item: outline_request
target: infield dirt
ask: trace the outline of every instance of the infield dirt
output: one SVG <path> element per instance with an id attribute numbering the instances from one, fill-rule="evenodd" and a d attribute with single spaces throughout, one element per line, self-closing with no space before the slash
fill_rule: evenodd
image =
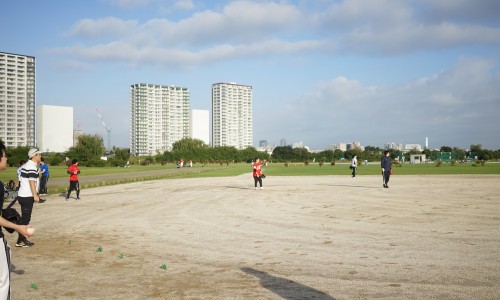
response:
<path id="1" fill-rule="evenodd" d="M 14 248 L 17 235 L 6 234 L 12 249 L 13 274 L 12 299 L 375 299 L 498 299 L 500 292 L 500 175 L 391 176 L 390 189 L 383 189 L 380 176 L 358 176 L 266 177 L 263 190 L 254 190 L 251 174 L 236 177 L 159 180 L 81 190 L 81 201 L 65 201 L 62 195 L 47 196 L 47 203 L 35 204 L 31 222 L 37 233 L 29 240 L 36 243 L 32 248 Z"/>

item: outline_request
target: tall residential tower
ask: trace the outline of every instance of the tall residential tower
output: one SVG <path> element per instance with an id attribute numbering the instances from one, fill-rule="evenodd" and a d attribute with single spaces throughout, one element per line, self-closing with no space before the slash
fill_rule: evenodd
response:
<path id="1" fill-rule="evenodd" d="M 35 57 L 8 53 L 0 52 L 0 137 L 4 142 L 6 146 L 18 147 L 19 146 L 36 146 L 35 133 Z"/>
<path id="2" fill-rule="evenodd" d="M 212 85 L 212 125 L 211 144 L 213 147 L 222 146 L 233 146 L 238 149 L 244 149 L 253 145 L 253 130 L 252 97 L 252 86 L 236 84 L 237 83 L 217 83 Z"/>
<path id="3" fill-rule="evenodd" d="M 189 137 L 189 128 L 190 94 L 188 88 L 161 85 L 140 83 L 132 85 L 130 89 L 131 93 L 130 103 L 131 115 L 130 150 L 132 155 L 140 156 L 153 155 L 171 150 L 173 143 L 186 137 Z"/>

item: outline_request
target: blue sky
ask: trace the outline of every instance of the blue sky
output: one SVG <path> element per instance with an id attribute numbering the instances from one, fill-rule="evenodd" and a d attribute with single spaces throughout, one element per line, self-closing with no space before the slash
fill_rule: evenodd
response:
<path id="1" fill-rule="evenodd" d="M 482 144 L 485 149 L 500 149 L 500 0 L 412 0 L 208 1 L 186 0 L 86 0 L 70 1 L 48 0 L 4 1 L 0 13 L 0 51 L 35 56 L 37 60 L 37 104 L 74 106 L 75 125 L 90 134 L 100 134 L 106 139 L 106 133 L 96 113 L 97 107 L 111 130 L 111 145 L 129 147 L 129 86 L 135 83 L 150 83 L 188 87 L 191 94 L 191 108 L 209 110 L 211 105 L 211 84 L 219 82 L 235 82 L 253 86 L 254 146 L 262 139 L 279 145 L 281 138 L 289 143 L 301 141 L 312 149 L 324 149 L 329 144 L 360 141 L 362 145 L 382 146 L 386 143 L 423 144 L 428 136 L 431 149 L 445 145 L 467 148 L 472 144 Z"/>

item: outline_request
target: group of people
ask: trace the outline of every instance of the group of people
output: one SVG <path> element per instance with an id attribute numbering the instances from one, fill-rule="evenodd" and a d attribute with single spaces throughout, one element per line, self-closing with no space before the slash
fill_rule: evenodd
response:
<path id="1" fill-rule="evenodd" d="M 383 182 L 383 188 L 389 188 L 388 184 L 392 170 L 390 157 L 390 153 L 388 150 L 384 150 L 384 155 L 381 160 L 381 167 Z M 253 164 L 252 163 L 253 169 L 254 187 L 256 190 L 259 183 L 261 189 L 263 189 L 262 183 L 263 173 L 262 174 L 260 159 L 256 158 Z M 357 155 L 354 155 L 351 161 L 350 168 L 352 171 L 351 175 L 353 178 L 356 177 L 356 172 L 358 164 L 357 159 Z"/>
<path id="2" fill-rule="evenodd" d="M 383 182 L 383 187 L 385 188 L 389 188 L 388 184 L 392 170 L 390 157 L 390 153 L 388 150 L 384 150 L 384 155 L 381 160 L 381 167 Z M 356 171 L 358 163 L 357 160 L 357 155 L 354 155 L 351 162 L 350 168 L 352 171 L 351 176 L 354 178 L 356 175 Z"/>
<path id="3" fill-rule="evenodd" d="M 10 248 L 2 232 L 2 227 L 12 229 L 18 232 L 18 239 L 15 245 L 17 247 L 31 247 L 35 244 L 27 239 L 32 236 L 28 231 L 34 203 L 42 203 L 46 201 L 41 199 L 39 195 L 47 195 L 47 184 L 49 177 L 49 170 L 47 165 L 42 157 L 42 152 L 37 148 L 31 148 L 28 153 L 28 161 L 21 161 L 18 170 L 18 178 L 17 195 L 16 199 L 21 207 L 21 211 L 19 224 L 15 224 L 2 217 L 0 209 L 0 295 L 0 299 L 10 299 L 10 270 L 11 266 L 10 259 Z M 67 201 L 72 191 L 76 190 L 76 199 L 80 201 L 80 191 L 78 177 L 80 170 L 78 166 L 78 160 L 73 159 L 67 171 L 69 175 L 70 184 L 66 196 Z M 0 171 L 5 170 L 7 166 L 6 146 L 0 139 Z M 3 184 L 0 180 L 0 207 L 3 208 L 5 196 L 5 189 Z"/>

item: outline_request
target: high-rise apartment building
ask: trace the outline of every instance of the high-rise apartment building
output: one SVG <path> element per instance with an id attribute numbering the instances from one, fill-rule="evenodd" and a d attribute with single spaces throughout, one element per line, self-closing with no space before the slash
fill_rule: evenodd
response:
<path id="1" fill-rule="evenodd" d="M 7 146 L 17 147 L 20 146 L 35 146 L 36 142 L 35 137 L 35 57 L 8 53 L 0 52 L 0 137 Z"/>
<path id="2" fill-rule="evenodd" d="M 131 94 L 130 103 L 131 115 L 130 150 L 132 155 L 140 156 L 153 155 L 171 150 L 173 143 L 186 137 L 189 137 L 189 128 L 190 94 L 187 88 L 172 86 L 140 83 L 132 85 L 130 89 Z"/>
<path id="3" fill-rule="evenodd" d="M 234 83 L 217 83 L 212 85 L 212 127 L 211 144 L 213 147 L 222 146 L 233 146 L 239 149 L 244 149 L 253 145 L 253 125 L 252 102 L 252 87 L 247 85 L 242 85 Z"/>

